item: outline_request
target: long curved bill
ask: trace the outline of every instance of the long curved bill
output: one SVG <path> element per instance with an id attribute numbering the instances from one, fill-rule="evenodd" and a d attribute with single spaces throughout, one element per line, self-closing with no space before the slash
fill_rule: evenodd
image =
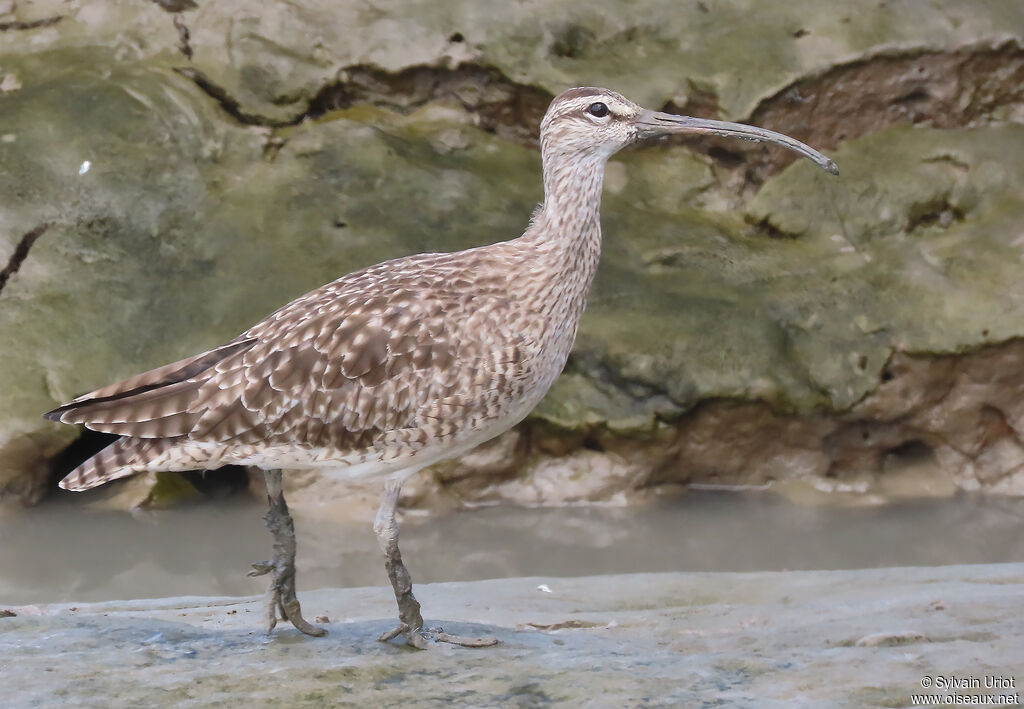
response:
<path id="1" fill-rule="evenodd" d="M 789 149 L 810 160 L 831 174 L 838 175 L 839 171 L 834 161 L 818 151 L 801 142 L 783 134 L 769 130 L 742 124 L 675 115 L 659 112 L 644 110 L 637 120 L 639 136 L 643 138 L 677 134 L 699 134 L 738 138 L 754 142 L 767 142 L 779 145 Z"/>

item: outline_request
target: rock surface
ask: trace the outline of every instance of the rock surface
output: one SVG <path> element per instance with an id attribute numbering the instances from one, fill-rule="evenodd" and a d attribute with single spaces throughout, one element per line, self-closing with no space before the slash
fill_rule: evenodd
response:
<path id="1" fill-rule="evenodd" d="M 663 484 L 770 485 L 795 493 L 946 494 L 961 488 L 1024 495 L 1024 389 L 1021 219 L 1024 215 L 1024 5 L 999 1 L 883 3 L 851 13 L 845 3 L 691 3 L 648 0 L 640 5 L 509 2 L 484 17 L 469 0 L 411 12 L 402 3 L 368 10 L 329 3 L 140 3 L 14 2 L 0 17 L 0 194 L 14 195 L 0 206 L 0 332 L 0 409 L 0 498 L 37 501 L 51 485 L 51 461 L 76 433 L 38 419 L 54 402 L 222 342 L 292 297 L 359 266 L 417 251 L 456 249 L 516 236 L 542 194 L 533 136 L 548 99 L 569 84 L 617 87 L 652 107 L 764 124 L 833 151 L 844 173 L 835 181 L 764 147 L 704 141 L 634 150 L 609 166 L 604 213 L 606 256 L 568 370 L 532 418 L 488 449 L 425 472 L 404 499 L 409 506 L 509 502 L 539 504 L 623 501 Z"/>
<path id="2" fill-rule="evenodd" d="M 186 598 L 10 608 L 0 620 L 0 655 L 5 705 L 14 708 L 57 704 L 70 707 L 187 704 L 191 706 L 367 706 L 636 707 L 721 706 L 866 708 L 911 706 L 911 695 L 925 693 L 1015 695 L 1019 703 L 1024 653 L 1020 608 L 1024 598 L 1024 564 L 854 571 L 727 574 L 655 574 L 574 578 L 528 578 L 419 586 L 429 623 L 438 623 L 451 633 L 496 635 L 502 644 L 478 651 L 439 644 L 422 653 L 372 639 L 392 625 L 393 600 L 387 588 L 313 591 L 301 597 L 308 616 L 326 615 L 327 637 L 315 640 L 283 627 L 268 641 L 259 629 L 259 599 Z M 947 676 L 967 678 L 1005 677 L 1017 686 L 993 690 L 928 691 L 921 686 Z"/>

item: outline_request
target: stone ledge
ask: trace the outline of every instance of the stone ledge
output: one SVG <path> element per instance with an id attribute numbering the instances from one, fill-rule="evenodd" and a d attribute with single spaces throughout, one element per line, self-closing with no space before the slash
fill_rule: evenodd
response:
<path id="1" fill-rule="evenodd" d="M 710 702 L 763 707 L 791 707 L 802 701 L 818 707 L 908 706 L 924 675 L 1010 676 L 1023 665 L 1024 563 L 991 565 L 770 573 L 669 573 L 573 578 L 527 578 L 418 586 L 429 624 L 440 624 L 451 633 L 498 635 L 502 645 L 481 651 L 439 645 L 424 653 L 374 641 L 374 636 L 391 625 L 392 597 L 386 588 L 325 589 L 301 594 L 307 617 L 328 616 L 328 637 L 313 640 L 285 627 L 268 640 L 259 629 L 259 598 L 182 598 L 16 607 L 14 617 L 0 618 L 0 670 L 7 706 L 49 705 L 58 700 L 65 706 L 182 704 L 197 706 L 440 706 L 452 702 L 476 706 L 693 706 Z"/>

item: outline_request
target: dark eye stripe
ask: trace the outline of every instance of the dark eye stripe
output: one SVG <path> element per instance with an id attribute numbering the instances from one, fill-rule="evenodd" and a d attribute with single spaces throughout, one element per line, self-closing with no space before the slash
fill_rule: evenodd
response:
<path id="1" fill-rule="evenodd" d="M 587 112 L 596 117 L 604 117 L 609 114 L 609 110 L 605 103 L 599 102 L 595 102 L 587 108 Z"/>

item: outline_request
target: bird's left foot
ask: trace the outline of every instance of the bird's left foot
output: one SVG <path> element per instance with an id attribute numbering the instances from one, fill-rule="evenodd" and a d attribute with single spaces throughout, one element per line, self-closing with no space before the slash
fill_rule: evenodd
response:
<path id="1" fill-rule="evenodd" d="M 418 649 L 428 649 L 430 641 L 447 643 L 468 647 L 487 647 L 499 643 L 497 638 L 478 637 L 474 638 L 452 635 L 444 632 L 442 628 L 423 629 L 423 621 L 419 603 L 413 595 L 411 577 L 403 561 L 398 545 L 399 529 L 395 514 L 401 484 L 392 480 L 386 487 L 374 526 L 380 547 L 385 557 L 385 567 L 396 597 L 399 611 L 399 626 L 380 635 L 377 640 L 385 642 L 404 634 L 407 644 Z"/>
<path id="2" fill-rule="evenodd" d="M 447 633 L 441 628 L 420 629 L 414 632 L 408 625 L 403 623 L 391 630 L 378 636 L 378 641 L 387 642 L 401 635 L 405 635 L 407 644 L 420 649 L 427 649 L 430 641 L 437 643 L 445 643 L 474 648 L 494 646 L 500 642 L 496 637 L 474 637 L 460 636 Z"/>

